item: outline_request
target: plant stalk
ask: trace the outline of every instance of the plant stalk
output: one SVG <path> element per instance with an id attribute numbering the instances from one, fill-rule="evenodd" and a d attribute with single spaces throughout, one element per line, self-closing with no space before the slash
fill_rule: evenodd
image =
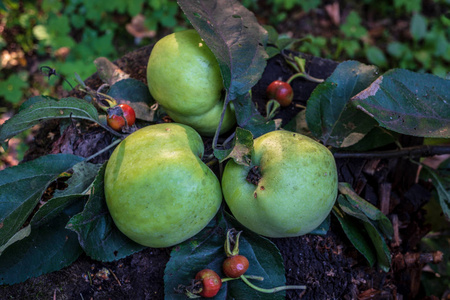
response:
<path id="1" fill-rule="evenodd" d="M 246 276 L 242 275 L 240 277 L 247 285 L 256 290 L 263 293 L 274 293 L 285 290 L 294 289 L 306 289 L 306 286 L 302 285 L 290 285 L 277 287 L 268 289 L 259 287 L 253 284 L 248 280 Z"/>

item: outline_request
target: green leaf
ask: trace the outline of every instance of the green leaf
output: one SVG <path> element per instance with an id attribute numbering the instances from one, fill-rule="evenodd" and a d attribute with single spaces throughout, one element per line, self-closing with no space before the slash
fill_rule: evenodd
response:
<path id="1" fill-rule="evenodd" d="M 366 216 L 370 219 L 377 222 L 381 231 L 390 239 L 392 238 L 393 234 L 393 229 L 391 221 L 376 207 L 364 199 L 359 196 L 352 188 L 349 184 L 344 182 L 340 182 L 338 186 L 340 193 L 346 196 L 346 198 L 352 206 L 356 208 L 360 211 Z"/>
<path id="2" fill-rule="evenodd" d="M 250 166 L 253 149 L 253 136 L 250 131 L 237 127 L 236 130 L 231 149 L 224 150 L 214 149 L 214 154 L 216 158 L 218 158 L 221 163 L 227 159 L 231 158 L 238 164 Z"/>
<path id="3" fill-rule="evenodd" d="M 259 81 L 265 68 L 267 55 L 263 48 L 267 38 L 267 32 L 258 22 L 254 14 L 247 9 L 237 0 L 220 1 L 198 0 L 178 0 L 177 2 L 193 26 L 197 31 L 217 58 L 228 95 L 227 98 L 232 100 L 238 96 L 246 93 Z"/>
<path id="4" fill-rule="evenodd" d="M 234 228 L 241 230 L 235 220 L 228 214 L 225 219 L 223 213 L 219 212 L 216 218 L 206 228 L 193 238 L 173 248 L 170 259 L 166 266 L 164 278 L 165 286 L 165 299 L 186 299 L 186 295 L 174 293 L 174 289 L 180 284 L 188 285 L 199 270 L 206 268 L 214 270 L 223 278 L 222 265 L 223 261 L 226 257 L 224 247 L 227 229 Z M 266 288 L 285 285 L 285 272 L 281 255 L 275 245 L 267 239 L 248 231 L 244 230 L 240 237 L 239 248 L 241 254 L 247 257 L 250 263 L 250 267 L 246 274 L 251 275 L 262 276 L 265 280 L 256 282 L 253 284 Z M 250 288 L 240 280 L 232 280 L 224 283 L 215 299 L 284 299 L 285 292 L 273 294 L 262 294 Z"/>
<path id="5" fill-rule="evenodd" d="M 124 103 L 130 105 L 134 109 L 136 114 L 136 118 L 147 121 L 154 121 L 155 117 L 155 111 L 150 108 L 155 102 L 149 91 L 148 87 L 142 82 L 132 78 L 128 78 L 119 81 L 112 85 L 107 94 L 112 97 L 120 103 Z"/>
<path id="6" fill-rule="evenodd" d="M 55 155 L 49 155 L 38 158 L 32 161 L 27 162 L 0 171 L 0 245 L 5 244 L 16 232 L 20 228 L 31 213 L 39 201 L 43 192 L 45 191 L 49 183 L 56 179 L 59 174 L 70 169 L 77 163 L 85 159 L 78 156 L 67 154 L 57 154 Z"/>
<path id="7" fill-rule="evenodd" d="M 373 246 L 370 240 L 365 233 L 365 232 L 360 229 L 360 225 L 358 221 L 344 213 L 339 207 L 335 205 L 332 211 L 339 221 L 344 232 L 354 246 L 366 259 L 371 267 L 375 264 L 376 260 L 376 254 L 373 250 Z M 341 197 L 343 198 L 345 196 L 339 195 L 338 202 Z"/>
<path id="8" fill-rule="evenodd" d="M 427 32 L 427 20 L 424 16 L 419 13 L 415 13 L 412 18 L 410 24 L 410 31 L 413 38 L 413 39 L 417 41 L 422 39 L 426 36 Z"/>
<path id="9" fill-rule="evenodd" d="M 0 80 L 0 96 L 4 97 L 6 101 L 16 104 L 21 101 L 24 94 L 24 90 L 28 87 L 27 74 L 22 73 L 18 73 L 10 75 L 5 81 Z"/>
<path id="10" fill-rule="evenodd" d="M 70 217 L 82 208 L 82 202 L 76 202 L 48 222 L 38 227 L 32 227 L 30 234 L 9 246 L 0 256 L 0 284 L 12 284 L 22 282 L 30 278 L 55 271 L 67 266 L 74 262 L 82 252 L 82 248 L 79 245 L 76 234 L 66 229 L 65 226 Z"/>
<path id="11" fill-rule="evenodd" d="M 88 197 L 87 194 L 102 164 L 93 164 L 83 161 L 73 166 L 73 174 L 67 181 L 67 188 L 63 190 L 55 190 L 53 197 L 42 206 L 39 209 L 33 217 L 30 222 L 31 225 L 36 226 L 46 223 L 60 213 L 67 207 L 76 202 L 85 203 Z"/>
<path id="12" fill-rule="evenodd" d="M 339 195 L 338 202 L 340 208 L 343 214 L 353 217 L 361 222 L 376 251 L 378 265 L 383 271 L 387 272 L 390 268 L 391 258 L 389 249 L 382 235 L 379 231 L 378 228 L 382 230 L 384 234 L 392 236 L 393 230 L 390 221 L 378 210 L 365 200 L 356 195 L 347 184 L 339 183 L 340 192 L 344 195 Z M 356 223 L 353 230 L 360 230 L 361 224 Z M 343 193 L 342 190 L 349 193 L 347 194 Z M 366 256 L 367 254 L 362 253 Z"/>
<path id="13" fill-rule="evenodd" d="M 381 126 L 393 131 L 403 134 L 416 136 L 450 138 L 450 81 L 430 74 L 421 74 L 402 69 L 395 69 L 387 72 L 371 84 L 368 88 L 352 98 L 352 104 L 378 121 Z"/>
<path id="14" fill-rule="evenodd" d="M 439 165 L 438 169 L 435 170 L 425 165 L 422 165 L 421 177 L 422 175 L 431 179 L 435 188 L 437 192 L 440 205 L 445 216 L 448 221 L 450 221 L 450 159 L 447 159 Z"/>
<path id="15" fill-rule="evenodd" d="M 312 135 L 319 139 L 326 145 L 330 145 L 334 147 L 348 147 L 360 141 L 376 124 L 373 119 L 363 114 L 359 110 L 348 104 L 351 98 L 371 84 L 376 79 L 377 69 L 373 66 L 365 65 L 355 61 L 347 61 L 338 65 L 333 74 L 322 83 L 317 86 L 311 95 L 307 103 L 306 114 L 306 119 L 308 127 L 311 131 Z"/>
<path id="16" fill-rule="evenodd" d="M 349 147 L 345 148 L 345 151 L 363 152 L 375 149 L 395 142 L 398 138 L 398 134 L 387 130 L 378 126 L 376 126 L 370 131 L 360 140 L 355 144 Z"/>
<path id="17" fill-rule="evenodd" d="M 390 251 L 383 237 L 372 223 L 364 222 L 364 227 L 368 233 L 376 250 L 377 258 L 377 264 L 384 272 L 388 272 L 390 268 L 391 262 L 391 256 Z"/>
<path id="18" fill-rule="evenodd" d="M 109 213 L 104 196 L 104 174 L 106 165 L 105 163 L 98 173 L 91 191 L 89 199 L 82 212 L 72 217 L 68 223 L 67 228 L 77 233 L 80 244 L 87 255 L 96 260 L 103 261 L 111 261 L 119 259 L 140 251 L 146 247 L 138 244 L 132 241 L 118 230 L 113 221 Z"/>
<path id="19" fill-rule="evenodd" d="M 366 57 L 368 58 L 369 62 L 379 67 L 387 67 L 388 63 L 385 55 L 383 51 L 379 48 L 375 46 L 371 46 L 366 49 Z"/>
<path id="20" fill-rule="evenodd" d="M 267 120 L 260 114 L 256 108 L 254 103 L 251 98 L 251 94 L 249 93 L 243 95 L 238 95 L 234 101 L 234 105 L 236 113 L 237 122 L 239 126 L 251 132 L 254 138 L 256 138 L 268 132 L 275 130 L 276 128 L 275 122 L 272 120 Z"/>
<path id="21" fill-rule="evenodd" d="M 74 118 L 85 119 L 94 122 L 99 122 L 97 110 L 93 105 L 84 100 L 75 98 L 64 98 L 58 101 L 49 98 L 45 98 L 23 109 L 4 123 L 0 128 L 0 141 L 4 141 L 27 129 L 28 129 L 42 121 L 49 119 L 67 119 Z"/>
<path id="22" fill-rule="evenodd" d="M 66 181 L 67 187 L 63 190 L 55 190 L 53 198 L 70 195 L 82 195 L 86 194 L 89 190 L 102 164 L 94 164 L 84 161 L 83 161 L 73 166 L 73 173 L 71 177 Z"/>
<path id="23" fill-rule="evenodd" d="M 323 236 L 327 234 L 330 228 L 330 216 L 329 214 L 326 218 L 317 228 L 310 232 L 310 234 L 320 235 L 324 235 Z"/>

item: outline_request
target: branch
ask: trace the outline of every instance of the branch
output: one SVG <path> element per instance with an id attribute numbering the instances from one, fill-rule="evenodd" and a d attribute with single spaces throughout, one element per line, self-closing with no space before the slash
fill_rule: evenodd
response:
<path id="1" fill-rule="evenodd" d="M 400 149 L 383 151 L 361 152 L 363 153 L 351 152 L 338 152 L 334 153 L 334 158 L 365 158 L 370 159 L 397 158 L 406 157 L 411 158 L 426 157 L 445 154 L 450 154 L 450 145 L 439 145 L 435 146 L 422 145 L 418 146 L 407 147 Z"/>

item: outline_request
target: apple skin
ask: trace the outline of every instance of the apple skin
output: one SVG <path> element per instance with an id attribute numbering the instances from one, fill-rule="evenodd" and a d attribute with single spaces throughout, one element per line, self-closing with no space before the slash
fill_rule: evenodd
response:
<path id="1" fill-rule="evenodd" d="M 224 170 L 222 180 L 222 187 L 224 198 L 235 218 L 243 225 L 249 229 L 261 235 L 275 238 L 301 236 L 308 233 L 315 229 L 323 222 L 330 212 L 335 202 L 338 189 L 338 181 L 336 165 L 333 155 L 325 146 L 303 135 L 289 131 L 279 130 L 270 132 L 261 136 L 254 141 L 254 152 L 252 156 L 252 165 L 257 166 L 260 173 L 260 178 L 256 185 L 246 180 L 251 167 L 236 164 L 233 160 L 229 161 Z"/>
<path id="2" fill-rule="evenodd" d="M 218 126 L 224 104 L 224 87 L 219 65 L 214 55 L 195 30 L 191 29 L 178 32 L 165 36 L 156 43 L 150 55 L 147 67 L 147 78 L 149 90 L 154 99 L 159 103 L 174 121 L 191 126 L 203 136 L 213 136 Z M 228 105 L 221 129 L 221 133 L 228 131 L 235 125 L 236 121 L 234 107 Z"/>
<path id="3" fill-rule="evenodd" d="M 107 164 L 105 172 L 105 194 L 106 202 L 112 218 L 120 231 L 136 242 L 143 245 L 156 248 L 173 246 L 193 236 L 203 229 L 215 215 L 221 205 L 222 197 L 220 182 L 212 171 L 201 161 L 204 151 L 204 145 L 200 136 L 195 130 L 186 125 L 173 123 L 164 123 L 145 127 L 131 134 L 119 144 L 113 152 Z"/>

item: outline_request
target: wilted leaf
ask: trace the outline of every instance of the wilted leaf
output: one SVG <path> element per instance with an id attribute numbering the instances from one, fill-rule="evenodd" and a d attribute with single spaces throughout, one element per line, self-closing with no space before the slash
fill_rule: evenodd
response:
<path id="1" fill-rule="evenodd" d="M 347 61 L 338 65 L 333 74 L 322 83 L 317 86 L 311 95 L 307 103 L 306 114 L 306 120 L 312 135 L 321 140 L 325 145 L 329 145 L 335 147 L 348 147 L 355 144 L 361 140 L 367 133 L 371 131 L 376 124 L 374 120 L 349 104 L 351 97 L 366 88 L 376 79 L 377 69 L 373 66 L 365 65 L 355 61 Z"/>
<path id="2" fill-rule="evenodd" d="M 352 104 L 378 121 L 381 126 L 393 131 L 403 134 L 416 136 L 450 138 L 450 81 L 430 74 L 422 74 L 400 69 L 396 69 L 387 72 L 372 83 L 369 87 L 352 98 Z"/>
<path id="3" fill-rule="evenodd" d="M 236 130 L 231 149 L 224 150 L 214 149 L 214 154 L 219 160 L 221 163 L 227 159 L 231 158 L 238 164 L 249 166 L 251 161 L 251 157 L 253 150 L 253 136 L 250 131 L 243 129 L 238 127 Z"/>
<path id="4" fill-rule="evenodd" d="M 57 178 L 59 174 L 70 169 L 77 163 L 81 162 L 84 158 L 78 156 L 67 154 L 57 154 L 44 156 L 31 161 L 20 164 L 17 166 L 4 169 L 0 173 L 0 245 L 5 244 L 16 232 L 23 224 L 35 207 L 50 182 Z"/>
<path id="5" fill-rule="evenodd" d="M 95 58 L 94 63 L 96 66 L 98 74 L 101 80 L 106 83 L 110 86 L 114 85 L 117 82 L 121 80 L 129 78 L 129 74 L 128 74 L 123 71 L 116 65 L 104 57 L 100 57 L 96 59 Z"/>
<path id="6" fill-rule="evenodd" d="M 109 213 L 104 196 L 104 174 L 105 164 L 98 173 L 91 191 L 89 199 L 85 206 L 83 211 L 71 218 L 66 228 L 67 228 L 77 233 L 80 244 L 87 255 L 96 260 L 103 261 L 112 261 L 122 258 L 146 248 L 146 247 L 138 244 L 132 241 L 118 230 L 113 221 Z"/>
<path id="7" fill-rule="evenodd" d="M 84 100 L 76 98 L 65 98 L 58 101 L 49 98 L 45 98 L 35 102 L 23 109 L 4 123 L 0 128 L 0 143 L 35 125 L 42 121 L 50 119 L 68 119 L 72 118 L 85 119 L 94 122 L 99 122 L 97 110 L 93 105 Z"/>

